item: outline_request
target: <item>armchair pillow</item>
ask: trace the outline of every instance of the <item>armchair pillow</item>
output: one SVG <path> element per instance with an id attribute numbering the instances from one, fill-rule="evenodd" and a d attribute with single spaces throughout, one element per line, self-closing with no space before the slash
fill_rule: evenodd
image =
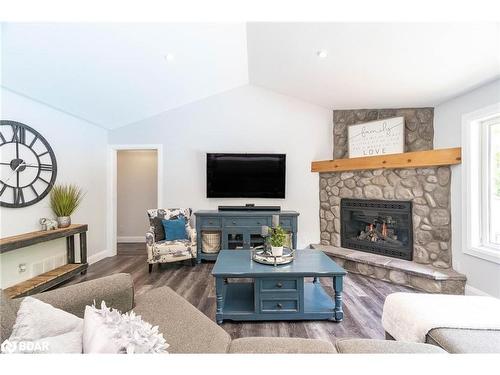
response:
<path id="1" fill-rule="evenodd" d="M 165 236 L 166 241 L 187 240 L 186 225 L 186 219 L 183 217 L 178 217 L 177 219 L 161 220 L 164 228 Z"/>
<path id="2" fill-rule="evenodd" d="M 150 219 L 150 224 L 154 229 L 155 241 L 161 241 L 165 240 L 165 232 L 161 217 L 154 217 Z"/>

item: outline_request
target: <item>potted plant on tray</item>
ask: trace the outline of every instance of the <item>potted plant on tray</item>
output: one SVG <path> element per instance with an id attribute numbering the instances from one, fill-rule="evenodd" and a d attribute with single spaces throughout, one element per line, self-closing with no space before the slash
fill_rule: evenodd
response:
<path id="1" fill-rule="evenodd" d="M 269 240 L 271 247 L 271 251 L 273 256 L 278 257 L 283 255 L 283 247 L 285 243 L 286 239 L 286 232 L 281 226 L 277 226 L 275 227 L 270 229 L 270 233 Z"/>
<path id="2" fill-rule="evenodd" d="M 50 206 L 57 218 L 58 228 L 65 228 L 71 226 L 71 215 L 77 208 L 83 199 L 84 195 L 80 188 L 75 185 L 55 185 L 51 191 L 50 196 Z"/>

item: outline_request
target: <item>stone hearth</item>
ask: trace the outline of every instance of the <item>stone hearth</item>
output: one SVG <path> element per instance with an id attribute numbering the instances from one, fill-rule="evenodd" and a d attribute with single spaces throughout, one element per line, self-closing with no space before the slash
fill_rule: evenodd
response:
<path id="1" fill-rule="evenodd" d="M 349 272 L 356 273 L 400 285 L 404 285 L 419 290 L 431 293 L 458 294 L 464 294 L 466 277 L 452 269 L 438 269 L 414 262 L 378 255 L 361 252 L 354 250 L 325 245 L 311 245 L 311 248 L 321 250 L 331 257 L 341 266 Z"/>
<path id="2" fill-rule="evenodd" d="M 429 292 L 463 294 L 466 277 L 452 270 L 450 196 L 451 169 L 447 166 L 438 167 L 397 169 L 378 169 L 374 170 L 320 173 L 320 218 L 321 244 L 312 246 L 322 249 L 351 271 Z M 342 198 L 397 200 L 412 202 L 413 236 L 413 261 L 390 258 L 386 256 L 366 253 L 341 247 L 341 236 L 340 203 Z M 358 110 L 334 111 L 334 159 L 347 157 L 347 126 L 349 125 L 397 116 L 405 116 L 405 142 L 407 151 L 421 151 L 433 149 L 433 108 L 428 108 L 404 109 Z"/>

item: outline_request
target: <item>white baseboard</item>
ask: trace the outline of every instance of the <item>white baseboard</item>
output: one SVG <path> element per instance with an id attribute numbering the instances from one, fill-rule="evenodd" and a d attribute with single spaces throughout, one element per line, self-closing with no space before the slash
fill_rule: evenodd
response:
<path id="1" fill-rule="evenodd" d="M 473 287 L 467 284 L 466 283 L 465 290 L 465 295 L 480 296 L 490 296 L 489 294 L 479 289 Z"/>
<path id="2" fill-rule="evenodd" d="M 88 257 L 88 263 L 91 264 L 95 263 L 107 257 L 110 257 L 116 255 L 110 250 L 104 250 Z"/>
<path id="3" fill-rule="evenodd" d="M 117 238 L 117 242 L 120 243 L 130 243 L 145 242 L 145 236 L 118 236 Z"/>

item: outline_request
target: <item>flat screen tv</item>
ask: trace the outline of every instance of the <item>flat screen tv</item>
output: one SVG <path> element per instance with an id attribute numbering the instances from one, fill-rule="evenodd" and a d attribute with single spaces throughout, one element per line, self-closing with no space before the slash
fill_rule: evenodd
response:
<path id="1" fill-rule="evenodd" d="M 285 198 L 285 188 L 286 154 L 240 154 L 218 153 L 207 153 L 207 198 Z"/>

